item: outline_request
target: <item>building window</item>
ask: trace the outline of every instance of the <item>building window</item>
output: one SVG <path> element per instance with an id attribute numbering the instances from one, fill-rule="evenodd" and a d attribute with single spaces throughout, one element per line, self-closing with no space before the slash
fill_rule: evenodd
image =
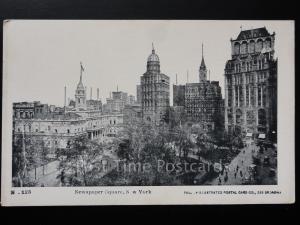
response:
<path id="1" fill-rule="evenodd" d="M 236 112 L 236 123 L 238 124 L 242 124 L 243 123 L 242 112 L 240 109 L 237 109 Z"/>
<path id="2" fill-rule="evenodd" d="M 249 86 L 247 86 L 246 89 L 246 105 L 249 106 Z"/>
<path id="3" fill-rule="evenodd" d="M 255 47 L 256 51 L 257 52 L 261 52 L 261 51 L 263 47 L 263 41 L 260 39 L 258 39 L 256 45 L 256 49 Z"/>
<path id="4" fill-rule="evenodd" d="M 265 42 L 265 46 L 268 48 L 271 48 L 271 39 L 269 38 L 267 38 Z"/>
<path id="5" fill-rule="evenodd" d="M 261 89 L 259 85 L 258 87 L 258 105 L 261 106 L 261 96 L 262 92 L 261 94 Z"/>
<path id="6" fill-rule="evenodd" d="M 234 54 L 237 55 L 240 53 L 240 45 L 237 41 L 234 45 Z"/>
<path id="7" fill-rule="evenodd" d="M 252 40 L 251 39 L 249 46 L 249 53 L 254 53 L 255 49 L 255 42 Z"/>
<path id="8" fill-rule="evenodd" d="M 266 124 L 266 113 L 264 109 L 259 109 L 258 112 L 258 124 L 262 126 L 265 126 Z"/>
<path id="9" fill-rule="evenodd" d="M 248 42 L 244 41 L 241 46 L 241 50 L 240 48 L 241 54 L 247 54 L 247 46 L 248 48 L 247 43 Z"/>
<path id="10" fill-rule="evenodd" d="M 255 96 L 254 89 L 252 86 L 250 89 L 250 94 L 251 98 L 250 96 L 251 105 L 254 106 L 255 106 Z"/>
<path id="11" fill-rule="evenodd" d="M 266 106 L 266 94 L 265 87 L 263 87 L 262 93 L 263 91 L 262 96 L 262 106 Z"/>

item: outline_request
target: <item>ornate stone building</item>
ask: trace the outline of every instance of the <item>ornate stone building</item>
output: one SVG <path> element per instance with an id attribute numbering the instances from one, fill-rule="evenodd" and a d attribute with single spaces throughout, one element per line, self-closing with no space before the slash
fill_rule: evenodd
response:
<path id="1" fill-rule="evenodd" d="M 177 85 L 173 85 L 173 106 L 185 106 L 185 91 L 186 85 L 179 85 L 175 84 Z"/>
<path id="2" fill-rule="evenodd" d="M 215 129 L 223 123 L 224 114 L 223 114 L 223 103 L 221 91 L 221 88 L 218 81 L 211 81 L 207 79 L 207 70 L 204 59 L 203 52 L 203 45 L 202 48 L 202 58 L 199 70 L 199 83 L 186 83 L 186 85 L 173 85 L 173 100 L 174 106 L 184 106 L 185 111 L 186 115 L 188 121 L 199 123 L 203 130 L 209 131 Z"/>
<path id="3" fill-rule="evenodd" d="M 45 147 L 48 147 L 53 152 L 57 149 L 62 149 L 67 148 L 69 141 L 79 136 L 85 135 L 90 139 L 97 139 L 99 142 L 110 141 L 110 137 L 114 137 L 123 126 L 123 116 L 120 112 L 107 114 L 102 113 L 101 104 L 101 100 L 86 100 L 86 91 L 83 84 L 81 70 L 80 79 L 75 94 L 75 102 L 74 107 L 57 107 L 52 104 L 50 108 L 47 104 L 42 104 L 39 102 L 22 102 L 13 104 L 13 139 L 14 143 L 18 138 L 39 139 L 44 141 Z"/>
<path id="4" fill-rule="evenodd" d="M 225 68 L 225 128 L 230 131 L 235 130 L 251 133 L 263 133 L 268 134 L 277 132 L 277 59 L 274 59 L 274 49 L 275 33 L 271 34 L 264 27 L 255 29 L 241 31 L 235 40 L 231 39 L 231 59 L 227 61 Z"/>
<path id="5" fill-rule="evenodd" d="M 141 77 L 141 84 L 140 82 L 141 94 L 142 116 L 146 121 L 153 122 L 159 124 L 165 115 L 169 106 L 169 86 L 170 78 L 166 75 L 160 72 L 160 63 L 159 58 L 155 51 L 153 46 L 152 52 L 149 56 L 147 62 L 147 71 Z"/>
<path id="6" fill-rule="evenodd" d="M 137 103 L 140 104 L 141 104 L 141 85 L 136 85 L 136 89 Z"/>

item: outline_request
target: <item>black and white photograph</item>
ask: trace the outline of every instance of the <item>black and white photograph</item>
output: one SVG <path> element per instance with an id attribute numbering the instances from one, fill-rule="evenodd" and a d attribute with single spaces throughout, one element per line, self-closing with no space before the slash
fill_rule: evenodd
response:
<path id="1" fill-rule="evenodd" d="M 288 171 L 293 171 L 293 163 L 280 166 L 279 157 L 291 157 L 292 149 L 281 148 L 279 137 L 286 134 L 284 128 L 279 128 L 280 110 L 288 110 L 287 102 L 279 92 L 280 78 L 287 77 L 286 82 L 290 81 L 294 75 L 289 63 L 293 63 L 293 43 L 287 41 L 286 33 L 293 34 L 293 21 L 210 21 L 134 20 L 96 21 L 6 20 L 4 24 L 4 54 L 3 64 L 4 102 L 6 137 L 1 140 L 9 147 L 1 154 L 8 153 L 3 159 L 9 167 L 9 193 L 16 196 L 19 187 L 30 192 L 35 188 L 46 189 L 50 187 L 62 188 L 91 187 L 203 187 L 207 188 L 228 187 L 278 187 L 283 172 L 282 167 L 292 166 Z"/>

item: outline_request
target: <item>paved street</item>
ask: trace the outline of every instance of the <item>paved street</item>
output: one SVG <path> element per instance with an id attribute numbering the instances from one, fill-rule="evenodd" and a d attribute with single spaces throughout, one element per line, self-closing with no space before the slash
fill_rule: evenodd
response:
<path id="1" fill-rule="evenodd" d="M 59 170 L 57 170 L 53 172 L 43 176 L 44 177 L 39 178 L 38 181 L 37 185 L 35 186 L 39 186 L 43 185 L 45 187 L 57 187 L 61 186 L 61 182 L 59 178 L 56 177 L 59 175 Z"/>
<path id="2" fill-rule="evenodd" d="M 239 154 L 232 160 L 228 167 L 228 179 L 225 183 L 225 180 L 224 182 L 225 172 L 221 175 L 220 176 L 221 180 L 221 184 L 224 185 L 228 184 L 229 185 L 237 185 L 242 184 L 245 180 L 245 178 L 249 178 L 250 175 L 248 170 L 248 166 L 252 164 L 252 155 L 256 153 L 258 150 L 257 146 L 253 144 L 247 147 L 243 148 Z M 219 176 L 211 181 L 208 181 L 204 184 L 216 185 L 220 184 L 219 183 Z M 239 167 L 238 171 L 236 174 L 236 170 L 237 166 Z"/>
<path id="3" fill-rule="evenodd" d="M 37 182 L 36 186 L 55 187 L 60 186 L 61 184 L 60 179 L 56 177 L 59 175 L 59 170 L 57 169 L 59 162 L 60 161 L 53 161 L 45 165 L 44 172 L 45 175 L 44 176 L 41 172 L 39 173 L 38 174 L 36 182 Z M 42 170 L 42 167 L 40 167 L 36 169 L 38 170 Z M 34 179 L 34 177 L 31 178 Z"/>

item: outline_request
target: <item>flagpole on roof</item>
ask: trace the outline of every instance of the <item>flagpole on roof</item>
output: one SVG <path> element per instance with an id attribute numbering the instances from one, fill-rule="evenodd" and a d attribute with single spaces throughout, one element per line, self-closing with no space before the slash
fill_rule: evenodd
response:
<path id="1" fill-rule="evenodd" d="M 80 62 L 80 82 L 82 82 L 82 73 L 84 70 L 84 68 L 81 61 Z"/>

